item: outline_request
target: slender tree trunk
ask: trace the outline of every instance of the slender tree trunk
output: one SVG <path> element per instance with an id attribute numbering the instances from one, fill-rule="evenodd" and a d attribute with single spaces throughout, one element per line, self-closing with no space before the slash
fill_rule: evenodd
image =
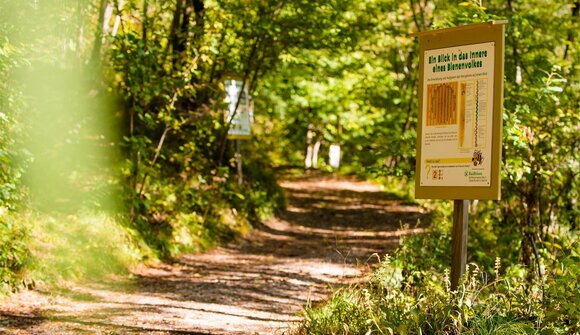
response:
<path id="1" fill-rule="evenodd" d="M 106 36 L 109 32 L 110 26 L 110 21 L 114 11 L 114 5 L 110 3 L 108 3 L 105 10 L 103 24 L 102 28 L 103 30 L 102 39 L 102 43 L 103 45 L 106 41 L 105 40 Z"/>
<path id="2" fill-rule="evenodd" d="M 568 32 L 568 35 L 567 42 L 563 58 L 564 60 L 568 60 L 569 58 L 569 53 L 570 47 L 575 41 L 573 29 Z M 572 20 L 577 20 L 580 15 L 580 1 L 576 1 L 572 10 Z"/>
<path id="3" fill-rule="evenodd" d="M 142 38 L 144 45 L 147 45 L 147 41 L 148 27 L 149 23 L 148 20 L 148 16 L 149 0 L 144 0 L 143 6 L 143 10 L 142 17 L 143 15 L 142 26 Z"/>
<path id="4" fill-rule="evenodd" d="M 180 28 L 183 9 L 183 0 L 176 0 L 176 6 L 174 11 L 173 16 L 171 27 L 168 40 L 167 49 L 171 49 L 171 54 L 166 49 L 166 53 L 171 55 L 172 64 L 175 67 L 179 54 L 178 49 L 179 51 L 179 34 L 180 34 L 179 30 Z"/>
<path id="5" fill-rule="evenodd" d="M 92 49 L 91 56 L 89 63 L 94 66 L 100 64 L 100 58 L 103 36 L 103 28 L 105 16 L 107 5 L 107 0 L 100 0 L 99 15 L 96 27 L 96 31 Z"/>
<path id="6" fill-rule="evenodd" d="M 114 38 L 117 34 L 121 23 L 121 18 L 120 13 L 124 5 L 124 0 L 119 0 L 118 2 L 117 13 L 114 24 L 113 29 L 111 34 Z"/>
<path id="7" fill-rule="evenodd" d="M 192 0 L 192 6 L 194 10 L 195 16 L 195 31 L 194 40 L 200 43 L 204 34 L 204 26 L 205 6 L 203 0 Z"/>
<path id="8" fill-rule="evenodd" d="M 180 24 L 178 36 L 177 41 L 177 50 L 180 55 L 179 59 L 184 58 L 183 53 L 187 51 L 187 42 L 190 36 L 189 29 L 191 17 L 193 11 L 192 2 L 191 0 L 187 0 L 183 9 L 182 18 Z"/>
<path id="9" fill-rule="evenodd" d="M 306 141 L 307 147 L 306 151 L 305 164 L 305 168 L 308 169 L 312 167 L 313 146 L 312 142 L 314 125 L 312 123 L 310 124 L 309 124 L 306 136 Z"/>
<path id="10" fill-rule="evenodd" d="M 321 141 L 319 140 L 317 140 L 315 144 L 314 143 L 312 158 L 312 166 L 314 169 L 318 169 L 319 168 L 318 159 L 319 152 L 321 145 Z"/>

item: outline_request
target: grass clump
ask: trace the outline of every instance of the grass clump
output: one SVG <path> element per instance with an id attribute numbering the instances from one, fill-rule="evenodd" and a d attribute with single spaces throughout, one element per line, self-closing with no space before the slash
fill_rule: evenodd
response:
<path id="1" fill-rule="evenodd" d="M 43 213 L 26 210 L 18 211 L 0 211 L 0 295 L 8 294 L 22 288 L 32 288 L 39 283 L 51 285 L 69 281 L 100 281 L 111 275 L 128 274 L 131 268 L 150 251 L 144 243 L 140 243 L 109 214 L 94 212 L 86 212 L 77 214 Z"/>
<path id="2" fill-rule="evenodd" d="M 31 232 L 31 239 L 28 245 L 33 256 L 31 277 L 44 282 L 56 283 L 62 280 L 101 280 L 112 274 L 128 274 L 129 269 L 139 261 L 148 250 L 143 246 L 139 246 L 128 232 L 112 217 L 103 213 L 88 212 L 76 215 L 52 214 L 29 214 L 23 219 L 28 221 L 33 228 Z"/>
<path id="3" fill-rule="evenodd" d="M 305 320 L 300 329 L 298 334 L 364 334 L 369 327 L 370 320 L 367 315 L 368 310 L 364 306 L 364 298 L 358 290 L 341 289 L 335 292 L 328 303 L 317 308 L 310 308 L 305 311 Z"/>
<path id="4" fill-rule="evenodd" d="M 451 290 L 447 259 L 445 245 L 449 245 L 448 229 L 443 223 L 424 234 L 406 238 L 393 256 L 385 256 L 367 282 L 337 290 L 327 302 L 317 306 L 308 305 L 304 313 L 305 319 L 294 331 L 294 335 L 339 334 L 499 334 L 578 334 L 580 330 L 578 284 L 580 271 L 577 238 L 572 237 L 561 257 L 550 263 L 542 278 L 530 279 L 530 270 L 518 263 L 503 267 L 500 257 L 496 258 L 492 268 L 469 263 L 465 274 L 456 290 Z"/>
<path id="5" fill-rule="evenodd" d="M 534 334 L 536 327 L 535 318 L 525 305 L 521 304 L 524 293 L 517 288 L 518 283 L 511 282 L 506 278 L 488 282 L 476 266 L 472 265 L 457 291 L 450 291 L 448 272 L 440 273 L 428 271 L 421 274 L 421 284 L 411 284 L 419 274 L 404 274 L 404 267 L 400 260 L 386 256 L 372 276 L 368 283 L 343 289 L 337 293 L 324 305 L 306 309 L 305 320 L 297 330 L 295 334 L 463 334 Z"/>

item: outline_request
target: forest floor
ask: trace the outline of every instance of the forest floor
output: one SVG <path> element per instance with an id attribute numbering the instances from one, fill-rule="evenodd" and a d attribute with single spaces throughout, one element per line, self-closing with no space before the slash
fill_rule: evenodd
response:
<path id="1" fill-rule="evenodd" d="M 308 302 L 316 303 L 327 298 L 332 288 L 362 280 L 368 275 L 380 256 L 395 249 L 401 236 L 420 232 L 422 228 L 414 228 L 418 220 L 424 221 L 429 218 L 420 208 L 388 195 L 377 186 L 354 178 L 316 174 L 287 178 L 282 184 L 288 195 L 287 211 L 260 224 L 250 233 L 241 239 L 203 254 L 185 254 L 173 264 L 163 264 L 135 269 L 132 278 L 115 278 L 105 283 L 71 284 L 57 290 L 40 288 L 22 291 L 0 302 L 0 334 L 255 334 L 287 334 L 290 327 L 301 318 L 300 313 Z"/>

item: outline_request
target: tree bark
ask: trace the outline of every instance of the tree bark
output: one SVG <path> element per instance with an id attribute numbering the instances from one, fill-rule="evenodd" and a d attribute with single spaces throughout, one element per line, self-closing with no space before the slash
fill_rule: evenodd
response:
<path id="1" fill-rule="evenodd" d="M 119 0 L 118 3 L 117 12 L 113 28 L 111 35 L 114 37 L 117 35 L 121 22 L 121 18 L 120 13 L 124 5 L 124 0 Z"/>
<path id="2" fill-rule="evenodd" d="M 103 34 L 103 28 L 105 16 L 107 5 L 107 0 L 100 0 L 99 15 L 96 28 L 95 36 L 92 49 L 91 56 L 89 63 L 93 66 L 99 65 L 100 61 L 100 57 L 102 44 Z"/>
<path id="3" fill-rule="evenodd" d="M 571 29 L 568 33 L 567 43 L 566 46 L 563 59 L 566 60 L 570 57 L 569 56 L 570 45 L 574 43 L 575 41 L 573 30 Z M 579 16 L 580 12 L 580 1 L 576 1 L 572 10 L 572 20 L 576 20 Z"/>
<path id="4" fill-rule="evenodd" d="M 319 152 L 321 145 L 321 141 L 319 140 L 317 140 L 315 144 L 314 143 L 312 158 L 312 166 L 314 169 L 318 169 L 319 168 L 318 159 Z"/>
<path id="5" fill-rule="evenodd" d="M 169 42 L 167 48 L 171 47 L 171 57 L 173 66 L 175 67 L 178 57 L 179 51 L 178 53 L 179 47 L 179 38 L 182 15 L 183 9 L 183 0 L 176 0 L 176 6 L 174 11 L 173 16 L 169 38 Z"/>
<path id="6" fill-rule="evenodd" d="M 314 126 L 311 122 L 311 124 L 309 124 L 306 136 L 306 141 L 307 147 L 305 161 L 305 169 L 308 169 L 312 167 L 313 146 L 312 142 L 313 138 L 313 134 Z"/>
<path id="7" fill-rule="evenodd" d="M 149 0 L 144 0 L 143 7 L 143 14 L 142 12 L 143 18 L 142 38 L 144 45 L 147 45 L 147 40 L 148 20 L 148 15 L 147 15 L 149 4 Z"/>
<path id="8" fill-rule="evenodd" d="M 192 1 L 192 5 L 195 15 L 195 33 L 194 38 L 197 42 L 201 42 L 201 40 L 204 34 L 204 26 L 205 6 L 203 0 L 194 0 Z"/>

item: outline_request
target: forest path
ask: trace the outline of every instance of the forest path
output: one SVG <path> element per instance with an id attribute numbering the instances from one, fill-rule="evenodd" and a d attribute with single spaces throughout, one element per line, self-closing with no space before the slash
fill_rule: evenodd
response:
<path id="1" fill-rule="evenodd" d="M 328 296 L 330 288 L 362 279 L 377 260 L 374 254 L 382 255 L 394 249 L 402 235 L 414 233 L 419 229 L 401 229 L 402 225 L 414 226 L 418 219 L 427 219 L 419 208 L 387 195 L 376 185 L 346 177 L 314 174 L 286 179 L 282 184 L 288 194 L 288 208 L 284 213 L 265 222 L 241 240 L 200 255 L 185 255 L 172 265 L 164 264 L 135 271 L 136 279 L 131 281 L 121 279 L 114 282 L 69 287 L 58 292 L 23 291 L 0 304 L 0 334 L 271 334 L 285 334 L 292 323 L 300 319 L 299 313 L 308 301 L 320 301 Z"/>

